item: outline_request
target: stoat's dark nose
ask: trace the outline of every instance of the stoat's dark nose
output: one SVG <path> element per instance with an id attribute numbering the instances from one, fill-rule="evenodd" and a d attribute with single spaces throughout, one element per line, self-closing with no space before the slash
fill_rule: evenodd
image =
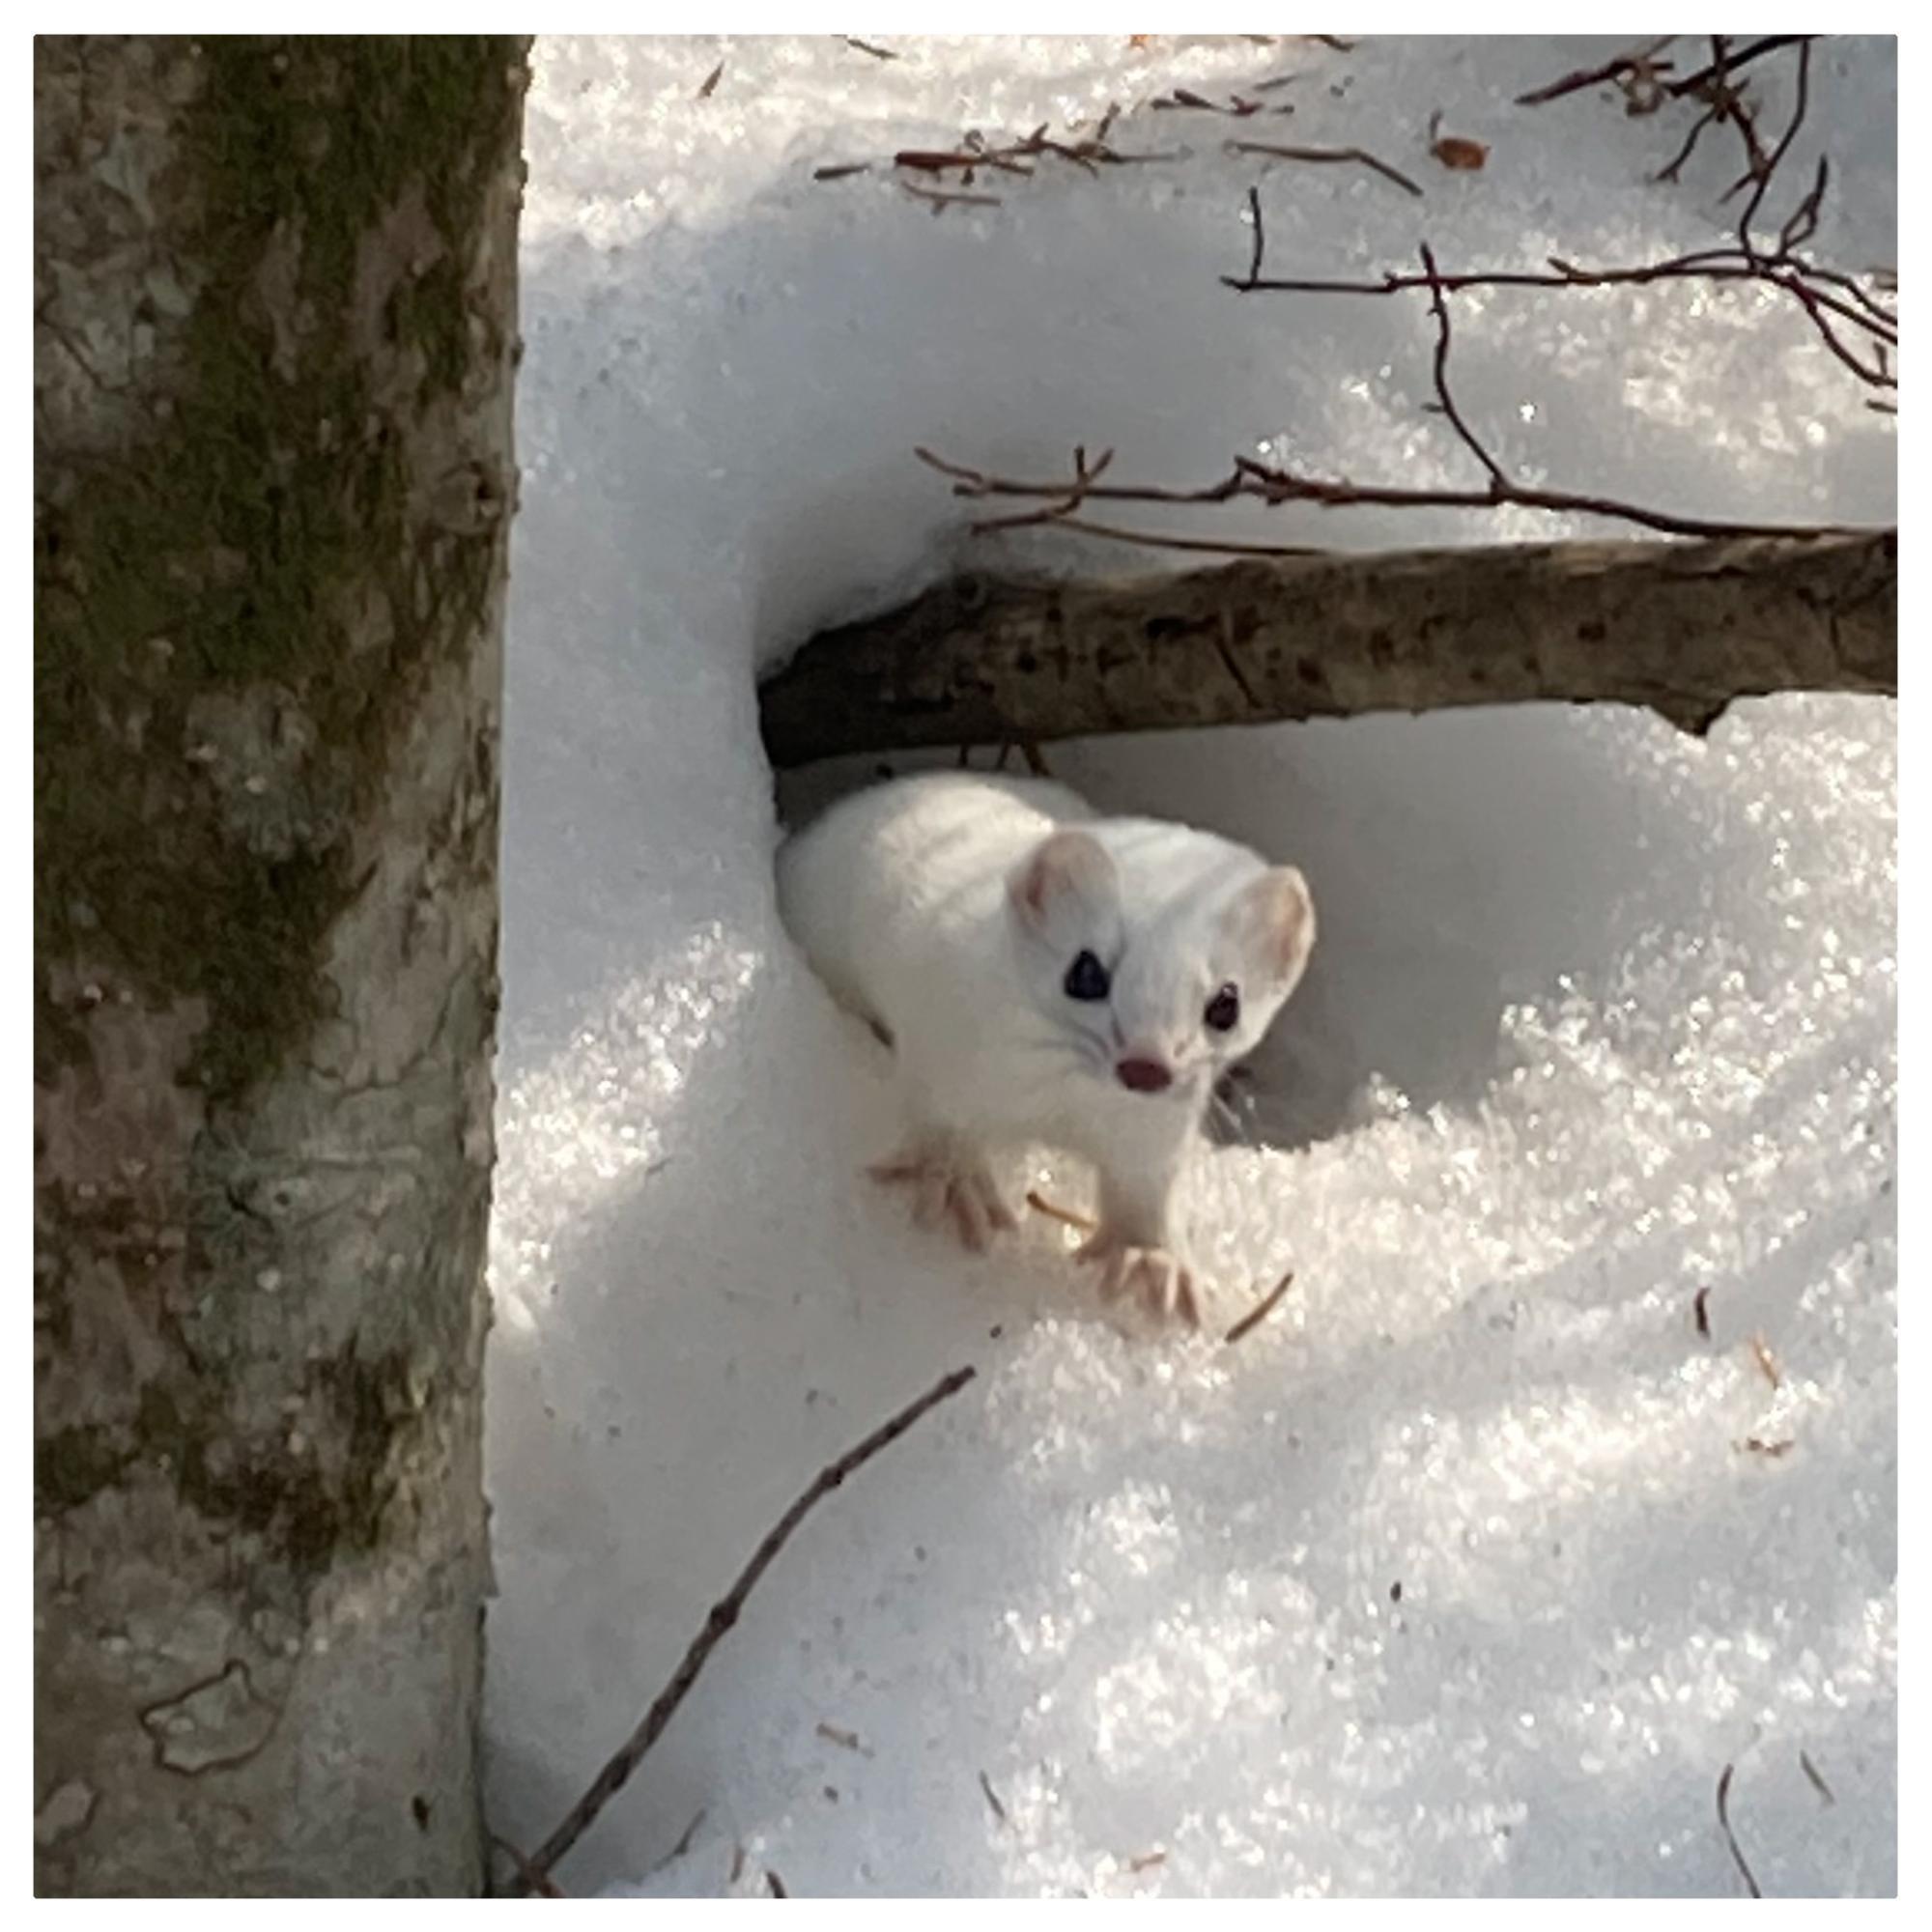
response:
<path id="1" fill-rule="evenodd" d="M 1164 1091 L 1172 1084 L 1173 1075 L 1169 1068 L 1157 1061 L 1130 1057 L 1118 1063 L 1117 1071 L 1121 1082 L 1130 1090 L 1143 1093 L 1156 1093 Z"/>

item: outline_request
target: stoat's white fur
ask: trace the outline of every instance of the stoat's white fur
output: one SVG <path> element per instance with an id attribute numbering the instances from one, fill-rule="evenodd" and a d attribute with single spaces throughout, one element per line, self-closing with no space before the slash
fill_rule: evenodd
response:
<path id="1" fill-rule="evenodd" d="M 1108 1264 L 1102 1285 L 1199 1316 L 1192 1271 L 1178 1251 L 1169 1200 L 1222 1067 L 1252 1049 L 1300 978 L 1315 935 L 1314 912 L 1302 875 L 1222 838 L 1167 821 L 1101 817 L 1068 788 L 1045 781 L 953 773 L 896 780 L 847 798 L 783 845 L 777 864 L 782 920 L 834 995 L 887 1035 L 895 1050 L 906 1126 L 906 1148 L 875 1173 L 920 1182 L 922 1220 L 949 1214 L 971 1246 L 1012 1220 L 985 1167 L 989 1151 L 1017 1143 L 1044 1143 L 1086 1155 L 1099 1170 L 1101 1227 L 1082 1255 Z M 1065 991 L 1068 968 L 1090 952 L 1108 977 L 1104 999 L 1076 1000 Z M 1236 988 L 1238 1022 L 1222 1032 L 1204 1018 L 1218 990 Z M 1122 1083 L 1122 1063 L 1171 1074 L 1164 1092 L 1138 1091 Z"/>

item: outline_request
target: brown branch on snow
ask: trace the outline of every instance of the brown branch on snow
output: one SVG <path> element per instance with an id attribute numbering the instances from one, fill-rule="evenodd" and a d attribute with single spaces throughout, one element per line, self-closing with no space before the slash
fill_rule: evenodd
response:
<path id="1" fill-rule="evenodd" d="M 1789 45 L 1810 43 L 1818 37 L 1809 35 L 1776 35 L 1763 38 L 1731 54 L 1718 53 L 1711 63 L 1688 75 L 1665 84 L 1665 92 L 1675 97 L 1695 94 L 1716 80 L 1724 79 L 1762 56 Z"/>
<path id="2" fill-rule="evenodd" d="M 1552 256 L 1546 269 L 1446 274 L 1386 272 L 1373 280 L 1269 276 L 1264 273 L 1265 241 L 1257 190 L 1248 193 L 1254 243 L 1246 276 L 1222 276 L 1223 284 L 1238 293 L 1312 293 L 1384 296 L 1426 287 L 1435 300 L 1441 291 L 1502 288 L 1591 288 L 1641 286 L 1668 280 L 1760 283 L 1788 297 L 1803 308 L 1827 350 L 1866 386 L 1886 393 L 1898 387 L 1886 352 L 1897 345 L 1897 314 L 1849 276 L 1818 266 L 1798 251 L 1814 236 L 1830 180 L 1829 160 L 1821 157 L 1808 189 L 1780 227 L 1775 250 L 1758 246 L 1750 226 L 1807 110 L 1809 41 L 1800 41 L 1798 96 L 1790 123 L 1774 152 L 1761 155 L 1750 133 L 1757 186 L 1739 222 L 1736 242 L 1630 268 L 1585 269 Z M 1867 353 L 1861 355 L 1846 331 L 1864 339 Z"/>
<path id="3" fill-rule="evenodd" d="M 1227 146 L 1228 153 L 1253 155 L 1308 163 L 1353 163 L 1368 167 L 1418 198 L 1425 196 L 1423 187 L 1390 164 L 1358 147 L 1338 147 L 1293 146 L 1244 141 L 1230 141 Z"/>
<path id="4" fill-rule="evenodd" d="M 1265 111 L 1281 114 L 1293 113 L 1292 104 L 1269 109 L 1260 99 L 1232 93 L 1226 105 L 1186 89 L 1175 87 L 1168 96 L 1153 99 L 1147 103 L 1151 110 L 1166 111 L 1184 109 L 1211 112 L 1237 119 L 1245 119 Z"/>
<path id="5" fill-rule="evenodd" d="M 1210 504 L 1245 497 L 1271 506 L 1304 501 L 1329 508 L 1350 505 L 1490 509 L 1509 505 L 1563 514 L 1598 516 L 1672 535 L 1711 538 L 1816 536 L 1832 527 L 1766 525 L 1683 516 L 1614 498 L 1523 484 L 1510 477 L 1463 419 L 1447 385 L 1451 327 L 1444 293 L 1459 283 L 1439 271 L 1431 249 L 1423 244 L 1421 277 L 1387 277 L 1382 284 L 1360 285 L 1362 292 L 1384 293 L 1395 287 L 1426 287 L 1437 328 L 1433 368 L 1437 409 L 1487 473 L 1487 485 L 1479 490 L 1367 485 L 1349 480 L 1320 478 L 1236 455 L 1231 472 L 1217 483 L 1191 490 L 1112 484 L 1096 480 L 1111 459 L 1111 450 L 1091 470 L 1079 451 L 1071 483 L 1042 484 L 996 477 L 947 462 L 923 447 L 915 451 L 922 461 L 952 477 L 955 496 L 1033 498 L 1043 506 L 1036 511 L 983 520 L 971 527 L 978 533 L 1036 524 L 1078 528 L 1073 514 L 1090 500 Z M 1167 548 L 1201 547 L 1207 540 L 1153 533 L 1143 540 Z M 1227 549 L 1269 554 L 1266 547 L 1230 544 Z M 1084 526 L 1092 534 L 1118 534 L 1094 525 Z M 1581 273 L 1558 264 L 1566 279 Z"/>
<path id="6" fill-rule="evenodd" d="M 765 750 L 780 770 L 832 755 L 1165 729 L 1521 701 L 1612 701 L 1650 707 L 1685 729 L 1704 731 L 1736 697 L 1796 688 L 1896 694 L 1897 537 L 1890 531 L 1804 538 L 1488 546 L 1242 561 L 1180 573 L 1089 582 L 966 574 L 881 615 L 819 634 L 759 691 Z M 1227 676 L 1223 652 L 1233 652 L 1244 673 L 1238 686 Z"/>
<path id="7" fill-rule="evenodd" d="M 1738 223 L 1739 250 L 1754 261 L 1757 254 L 1750 228 L 1782 160 L 1791 148 L 1808 110 L 1811 40 L 1804 37 L 1799 41 L 1794 108 L 1785 132 L 1770 155 L 1761 158 L 1754 149 L 1744 181 L 1755 182 L 1754 190 Z M 1823 197 L 1822 172 L 1814 195 Z M 1786 249 L 1792 244 L 1788 235 L 1781 243 Z M 1808 227 L 1800 239 L 1808 239 Z M 1814 207 L 1811 227 L 1816 227 Z"/>
<path id="8" fill-rule="evenodd" d="M 1431 297 L 1431 306 L 1437 324 L 1437 336 L 1433 361 L 1433 377 L 1437 398 L 1436 408 L 1489 474 L 1491 497 L 1498 501 L 1508 499 L 1514 488 L 1503 469 L 1470 429 L 1455 404 L 1448 384 L 1447 366 L 1451 341 L 1450 318 L 1435 258 L 1427 242 L 1422 244 L 1420 250 Z"/>
<path id="9" fill-rule="evenodd" d="M 811 1510 L 858 1469 L 972 1380 L 978 1372 L 970 1365 L 950 1374 L 822 1470 L 764 1538 L 729 1590 L 712 1608 L 703 1627 L 626 1744 L 611 1758 L 537 1852 L 522 1865 L 520 1881 L 526 1889 L 540 1889 L 554 1867 L 575 1845 L 656 1743 L 694 1686 L 714 1650 L 738 1620 L 753 1588 Z"/>
<path id="10" fill-rule="evenodd" d="M 1294 1278 L 1293 1269 L 1283 1274 L 1272 1290 L 1232 1326 L 1224 1336 L 1224 1346 L 1236 1344 L 1262 1322 L 1289 1293 Z"/>
<path id="11" fill-rule="evenodd" d="M 1738 538 L 1805 539 L 1837 534 L 1868 534 L 1838 526 L 1762 525 L 1683 517 L 1616 499 L 1511 483 L 1475 490 L 1372 485 L 1313 477 L 1236 455 L 1231 473 L 1215 483 L 1191 489 L 1148 485 L 1047 482 L 1004 478 L 952 464 L 921 446 L 914 453 L 929 466 L 956 478 L 952 493 L 963 497 L 999 497 L 1054 500 L 1049 508 L 1018 517 L 990 517 L 968 526 L 976 535 L 1039 524 L 1154 547 L 1281 557 L 1317 556 L 1328 554 L 1306 547 L 1258 545 L 1207 537 L 1193 538 L 1098 526 L 1065 514 L 1066 502 L 1077 489 L 1078 498 L 1208 506 L 1244 497 L 1272 507 L 1291 502 L 1308 502 L 1326 508 L 1366 505 L 1406 508 L 1429 507 L 1484 510 L 1509 505 L 1624 521 L 1663 534 L 1716 539 Z"/>
<path id="12" fill-rule="evenodd" d="M 1620 55 L 1598 67 L 1571 71 L 1552 82 L 1516 97 L 1517 105 L 1538 105 L 1604 82 L 1618 82 L 1634 75 L 1649 78 L 1671 71 L 1673 63 L 1656 58 L 1677 38 L 1668 35 L 1642 48 Z"/>
<path id="13" fill-rule="evenodd" d="M 1547 270 L 1488 270 L 1440 274 L 1434 285 L 1426 274 L 1388 272 L 1374 280 L 1269 277 L 1251 272 L 1245 277 L 1222 276 L 1223 285 L 1241 293 L 1303 293 L 1384 296 L 1436 285 L 1446 291 L 1502 288 L 1589 289 L 1643 286 L 1663 281 L 1753 282 L 1781 291 L 1804 307 L 1827 349 L 1867 386 L 1891 389 L 1898 385 L 1881 354 L 1863 361 L 1833 324 L 1831 317 L 1859 330 L 1882 348 L 1897 346 L 1897 316 L 1861 291 L 1855 281 L 1801 261 L 1781 247 L 1777 254 L 1744 258 L 1738 250 L 1713 249 L 1632 268 L 1586 269 L 1553 256 Z"/>
<path id="14" fill-rule="evenodd" d="M 1034 173 L 1032 162 L 1045 156 L 1056 156 L 1096 176 L 1100 167 L 1176 160 L 1178 153 L 1123 153 L 1112 147 L 1107 138 L 1118 110 L 1111 107 L 1092 135 L 1077 139 L 1062 139 L 1049 134 L 1049 124 L 1041 124 L 1023 138 L 990 144 L 976 130 L 969 130 L 956 148 L 941 150 L 898 150 L 891 158 L 895 167 L 934 175 L 957 171 L 964 185 L 971 185 L 978 171 L 984 168 L 1028 178 Z"/>
<path id="15" fill-rule="evenodd" d="M 1754 110 L 1747 103 L 1744 89 L 1733 85 L 1729 77 L 1733 64 L 1728 52 L 1728 37 L 1711 36 L 1714 58 L 1712 65 L 1694 77 L 1691 90 L 1671 89 L 1672 93 L 1692 91 L 1709 104 L 1689 132 L 1677 155 L 1653 178 L 1657 183 L 1675 183 L 1693 153 L 1705 128 L 1730 122 L 1739 128 L 1748 161 L 1754 168 L 1763 154 L 1756 135 Z"/>
<path id="16" fill-rule="evenodd" d="M 492 1845 L 506 1856 L 517 1872 L 519 1882 L 528 1890 L 534 1890 L 541 1896 L 559 1899 L 567 1896 L 545 1872 L 539 1871 L 516 1844 L 498 1833 L 493 1832 L 489 1834 Z"/>
<path id="17" fill-rule="evenodd" d="M 1727 202 L 1748 186 L 1754 190 L 1738 229 L 1738 251 L 1748 262 L 1758 255 L 1749 231 L 1758 210 L 1807 112 L 1812 35 L 1769 36 L 1733 50 L 1729 36 L 1711 36 L 1712 60 L 1689 75 L 1661 85 L 1656 78 L 1672 64 L 1650 59 L 1667 41 L 1636 56 L 1623 56 L 1602 68 L 1568 76 L 1550 87 L 1519 98 L 1519 104 L 1533 104 L 1603 79 L 1616 79 L 1629 95 L 1633 73 L 1641 77 L 1648 89 L 1641 101 L 1633 96 L 1626 104 L 1629 112 L 1650 112 L 1666 99 L 1693 99 L 1703 103 L 1705 112 L 1691 125 L 1676 154 L 1653 179 L 1676 183 L 1707 128 L 1728 124 L 1737 128 L 1745 153 L 1746 168 L 1720 198 Z M 1776 147 L 1767 151 L 1759 135 L 1756 110 L 1734 76 L 1765 55 L 1790 47 L 1797 48 L 1796 99 L 1791 121 Z M 1789 225 L 1781 246 L 1786 253 L 1794 243 Z"/>
<path id="18" fill-rule="evenodd" d="M 1719 1822 L 1731 1856 L 1752 1898 L 1762 1898 L 1761 1889 L 1743 1853 L 1729 1818 L 1728 1805 L 1729 1791 L 1735 1766 L 1727 1763 L 1721 1771 L 1717 1788 L 1717 1810 Z"/>
<path id="19" fill-rule="evenodd" d="M 899 54 L 891 50 L 868 43 L 856 37 L 842 36 L 843 43 L 883 62 L 895 61 L 901 58 Z"/>

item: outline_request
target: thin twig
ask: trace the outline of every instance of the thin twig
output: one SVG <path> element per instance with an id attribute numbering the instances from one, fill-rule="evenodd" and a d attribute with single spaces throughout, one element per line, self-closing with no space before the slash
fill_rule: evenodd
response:
<path id="1" fill-rule="evenodd" d="M 1678 153 L 1651 179 L 1658 184 L 1675 184 L 1679 179 L 1682 168 L 1688 163 L 1705 128 L 1727 118 L 1729 110 L 1725 104 L 1710 107 L 1693 125 Z"/>
<path id="2" fill-rule="evenodd" d="M 979 170 L 989 169 L 1027 179 L 1035 173 L 1030 163 L 1047 155 L 1059 157 L 1096 177 L 1101 165 L 1120 166 L 1180 159 L 1179 152 L 1122 153 L 1109 144 L 1107 137 L 1117 111 L 1111 106 L 1093 135 L 1066 141 L 1050 135 L 1048 123 L 1039 125 L 1022 138 L 990 144 L 976 131 L 969 131 L 954 149 L 899 149 L 890 158 L 894 166 L 932 175 L 958 172 L 963 185 L 971 186 Z"/>
<path id="3" fill-rule="evenodd" d="M 1175 88 L 1169 96 L 1152 99 L 1147 104 L 1154 110 L 1189 109 L 1211 112 L 1238 119 L 1250 118 L 1263 110 L 1264 102 L 1236 94 L 1231 95 L 1227 106 L 1184 88 Z M 1292 112 L 1291 108 L 1276 111 Z"/>
<path id="4" fill-rule="evenodd" d="M 1246 497 L 1268 506 L 1301 501 L 1326 508 L 1366 505 L 1492 510 L 1502 503 L 1564 514 L 1585 514 L 1626 522 L 1667 534 L 1706 537 L 1805 537 L 1846 533 L 1846 526 L 1732 524 L 1679 516 L 1609 498 L 1511 483 L 1504 497 L 1483 491 L 1377 486 L 1306 476 L 1237 455 L 1232 472 L 1217 483 L 1191 490 L 1155 486 L 1094 485 L 1086 493 L 1089 498 L 1195 505 L 1216 504 Z M 1138 543 L 1233 554 L 1308 554 L 1307 548 L 1267 546 L 1203 538 L 1167 537 L 1096 526 L 1073 518 L 1037 516 L 1024 520 Z M 954 495 L 971 497 L 993 496 L 1039 499 L 1063 499 L 1072 485 L 1009 479 L 968 469 L 922 449 L 916 452 L 931 467 L 954 477 Z M 997 519 L 969 526 L 974 530 L 1012 527 L 1014 520 Z"/>
<path id="5" fill-rule="evenodd" d="M 1669 71 L 1673 64 L 1654 58 L 1676 38 L 1672 36 L 1657 40 L 1644 49 L 1622 54 L 1596 68 L 1574 71 L 1548 84 L 1516 97 L 1516 105 L 1539 105 L 1602 82 L 1618 80 L 1630 73 L 1642 71 L 1654 74 Z"/>
<path id="6" fill-rule="evenodd" d="M 490 1837 L 492 1843 L 508 1857 L 526 1889 L 535 1890 L 544 1897 L 561 1899 L 567 1896 L 545 1872 L 538 1868 L 512 1841 L 492 1831 Z"/>
<path id="7" fill-rule="evenodd" d="M 1790 148 L 1805 117 L 1808 105 L 1808 85 L 1811 45 L 1810 39 L 1801 39 L 1799 45 L 1795 101 L 1791 119 L 1779 143 L 1761 166 L 1754 165 L 1755 188 L 1739 221 L 1738 240 L 1741 251 L 1754 262 L 1758 252 L 1751 239 L 1750 228 L 1779 165 Z"/>
<path id="8" fill-rule="evenodd" d="M 1432 309 L 1437 325 L 1437 337 L 1433 362 L 1433 376 L 1440 412 L 1490 474 L 1492 494 L 1500 500 L 1512 488 L 1501 467 L 1473 433 L 1456 406 L 1448 385 L 1447 365 L 1451 342 L 1451 329 L 1448 309 L 1433 251 L 1426 242 L 1421 245 L 1421 256 L 1430 291 Z"/>
<path id="9" fill-rule="evenodd" d="M 1693 1299 L 1693 1317 L 1696 1330 L 1700 1337 L 1708 1339 L 1712 1333 L 1708 1311 L 1708 1302 L 1712 1290 L 1708 1285 L 1698 1291 Z"/>
<path id="10" fill-rule="evenodd" d="M 842 39 L 847 45 L 882 61 L 895 61 L 901 58 L 899 54 L 888 49 L 868 43 L 856 37 L 844 36 Z"/>
<path id="11" fill-rule="evenodd" d="M 1762 1898 L 1762 1892 L 1741 1850 L 1737 1837 L 1731 1826 L 1728 1813 L 1728 1796 L 1735 1766 L 1727 1763 L 1723 1768 L 1717 1785 L 1717 1814 L 1731 1855 L 1752 1898 Z"/>
<path id="12" fill-rule="evenodd" d="M 1764 55 L 1788 45 L 1808 43 L 1817 37 L 1808 35 L 1777 35 L 1764 38 L 1732 54 L 1716 60 L 1683 78 L 1666 83 L 1665 92 L 1677 97 L 1691 94 L 1712 81 L 1731 74 Z"/>
<path id="13" fill-rule="evenodd" d="M 1439 274 L 1435 283 L 1446 292 L 1499 288 L 1560 288 L 1580 289 L 1641 286 L 1667 279 L 1760 282 L 1789 291 L 1788 279 L 1803 276 L 1845 286 L 1854 293 L 1857 304 L 1812 290 L 1813 299 L 1881 341 L 1896 345 L 1897 317 L 1859 290 L 1852 279 L 1795 261 L 1788 273 L 1777 266 L 1777 258 L 1760 256 L 1753 266 L 1732 249 L 1722 247 L 1628 269 L 1586 269 L 1553 256 L 1547 270 L 1487 270 Z M 1390 271 L 1374 280 L 1333 278 L 1221 277 L 1223 285 L 1241 293 L 1317 293 L 1374 297 L 1431 287 L 1428 275 Z"/>
<path id="14" fill-rule="evenodd" d="M 1008 1812 L 995 1792 L 983 1768 L 978 1775 L 980 1787 L 997 1820 L 1003 1825 L 1008 1822 Z"/>
<path id="15" fill-rule="evenodd" d="M 1834 1795 L 1821 1774 L 1804 1749 L 1801 1748 L 1799 1752 L 1799 1760 L 1805 1776 L 1828 1805 L 1834 1805 L 1836 1801 Z"/>
<path id="16" fill-rule="evenodd" d="M 710 99 L 724 71 L 725 62 L 722 59 L 705 78 L 697 91 L 696 98 L 700 99 Z"/>
<path id="17" fill-rule="evenodd" d="M 1231 141 L 1226 145 L 1230 153 L 1257 155 L 1308 163 L 1354 163 L 1366 166 L 1418 198 L 1424 197 L 1424 188 L 1387 162 L 1358 147 L 1324 147 L 1292 146 L 1245 141 Z"/>
<path id="18" fill-rule="evenodd" d="M 1286 1271 L 1270 1292 L 1228 1330 L 1224 1337 L 1224 1346 L 1231 1346 L 1240 1341 L 1265 1319 L 1287 1294 L 1294 1279 L 1293 1269 Z"/>
<path id="19" fill-rule="evenodd" d="M 1782 1387 L 1782 1376 L 1776 1361 L 1762 1334 L 1753 1334 L 1750 1339 L 1750 1347 L 1757 1366 L 1775 1391 Z"/>
<path id="20" fill-rule="evenodd" d="M 930 1410 L 952 1397 L 975 1378 L 977 1370 L 970 1365 L 953 1371 L 822 1470 L 764 1538 L 725 1596 L 713 1606 L 699 1634 L 628 1741 L 611 1758 L 527 1864 L 531 1876 L 540 1883 L 583 1834 L 661 1736 L 696 1681 L 714 1650 L 738 1620 L 753 1588 L 811 1510 L 860 1467 L 906 1433 Z"/>
<path id="21" fill-rule="evenodd" d="M 1896 346 L 1898 318 L 1846 277 L 1819 268 L 1792 253 L 1745 255 L 1733 247 L 1710 249 L 1631 269 L 1587 270 L 1553 256 L 1547 270 L 1481 271 L 1439 275 L 1435 285 L 1446 291 L 1497 288 L 1597 288 L 1639 286 L 1669 279 L 1759 283 L 1788 295 L 1804 308 L 1827 349 L 1867 386 L 1892 390 L 1898 384 L 1881 355 L 1868 364 L 1847 346 L 1827 316 L 1834 316 L 1863 332 L 1877 345 Z M 1252 266 L 1245 280 L 1223 275 L 1222 284 L 1239 293 L 1318 293 L 1377 297 L 1432 286 L 1429 276 L 1390 271 L 1372 281 L 1332 278 L 1281 278 L 1259 275 Z M 1830 288 L 1844 288 L 1853 299 L 1840 298 Z"/>

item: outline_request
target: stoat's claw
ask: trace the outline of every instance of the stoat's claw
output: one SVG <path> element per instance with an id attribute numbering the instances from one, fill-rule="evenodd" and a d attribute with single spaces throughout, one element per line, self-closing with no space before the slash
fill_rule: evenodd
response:
<path id="1" fill-rule="evenodd" d="M 1136 1296 L 1149 1313 L 1167 1320 L 1178 1315 L 1196 1330 L 1202 1325 L 1202 1307 L 1198 1287 L 1191 1269 L 1165 1249 L 1144 1247 L 1120 1242 L 1101 1233 L 1075 1250 L 1075 1261 L 1102 1264 L 1099 1291 L 1102 1301 L 1112 1303 L 1127 1293 Z"/>
<path id="2" fill-rule="evenodd" d="M 962 1244 L 974 1253 L 985 1252 L 992 1233 L 1012 1230 L 1017 1224 L 986 1171 L 978 1165 L 960 1165 L 938 1155 L 909 1151 L 874 1164 L 867 1171 L 871 1179 L 884 1184 L 911 1183 L 914 1187 L 913 1218 L 917 1227 L 933 1232 L 950 1220 Z"/>

